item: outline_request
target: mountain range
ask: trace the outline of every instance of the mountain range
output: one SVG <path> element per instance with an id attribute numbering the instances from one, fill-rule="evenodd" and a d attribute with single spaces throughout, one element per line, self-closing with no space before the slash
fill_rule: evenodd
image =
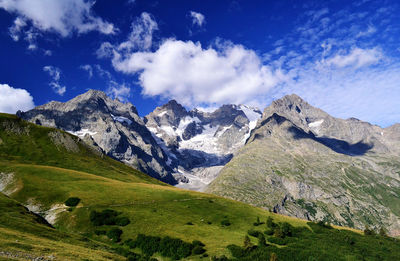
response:
<path id="1" fill-rule="evenodd" d="M 18 112 L 18 116 L 35 124 L 62 129 L 79 137 L 92 147 L 103 153 L 140 170 L 157 179 L 179 187 L 209 192 L 245 202 L 268 209 L 274 212 L 312 220 L 322 220 L 336 224 L 362 229 L 366 226 L 387 228 L 392 235 L 400 235 L 400 123 L 384 129 L 353 118 L 345 120 L 335 118 L 319 109 L 313 107 L 296 95 L 289 95 L 275 101 L 262 112 L 257 109 L 242 105 L 224 105 L 212 112 L 206 112 L 198 109 L 188 110 L 174 100 L 157 108 L 147 116 L 140 118 L 134 105 L 109 98 L 103 92 L 91 90 L 65 103 L 51 102 L 26 112 Z"/>

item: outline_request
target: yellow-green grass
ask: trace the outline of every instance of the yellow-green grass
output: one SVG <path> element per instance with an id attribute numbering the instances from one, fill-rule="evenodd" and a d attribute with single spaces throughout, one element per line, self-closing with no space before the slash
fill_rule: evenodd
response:
<path id="1" fill-rule="evenodd" d="M 88 239 L 79 235 L 69 234 L 63 233 L 40 222 L 37 217 L 28 211 L 16 201 L 0 194 L 0 251 L 18 257 L 16 260 L 26 260 L 26 256 L 33 257 L 45 257 L 52 256 L 59 260 L 80 260 L 84 259 L 93 260 L 124 260 L 121 256 L 111 253 L 109 248 L 106 244 Z M 4 254 L 0 254 L 0 260 L 10 260 L 11 256 Z"/>
<path id="2" fill-rule="evenodd" d="M 271 214 L 276 222 L 289 222 L 295 226 L 307 226 L 306 221 L 276 214 L 235 201 L 212 195 L 179 189 L 169 186 L 119 181 L 83 172 L 39 165 L 7 164 L 3 162 L 0 166 L 0 172 L 13 173 L 16 179 L 14 183 L 17 190 L 9 196 L 23 203 L 34 202 L 40 203 L 43 209 L 48 209 L 55 204 L 61 204 L 71 196 L 81 198 L 80 204 L 71 212 L 65 210 L 60 214 L 55 227 L 64 232 L 86 233 L 93 236 L 96 229 L 90 222 L 89 215 L 92 210 L 112 209 L 122 212 L 122 216 L 130 217 L 131 223 L 123 229 L 122 239 L 135 238 L 137 234 L 142 233 L 148 235 L 177 237 L 185 241 L 201 240 L 205 244 L 210 255 L 228 254 L 225 247 L 230 244 L 241 245 L 245 234 L 251 229 L 258 216 L 264 223 Z M 227 227 L 221 226 L 221 220 L 229 219 L 231 225 Z M 98 237 L 99 241 L 107 238 Z M 190 221 L 194 225 L 187 225 Z"/>

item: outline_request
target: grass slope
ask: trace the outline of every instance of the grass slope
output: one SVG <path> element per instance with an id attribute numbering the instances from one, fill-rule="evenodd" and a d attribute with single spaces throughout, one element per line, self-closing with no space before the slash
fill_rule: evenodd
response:
<path id="1" fill-rule="evenodd" d="M 377 260 L 378 255 L 382 260 L 395 260 L 400 252 L 400 244 L 392 239 L 362 236 L 360 231 L 345 230 L 344 233 L 355 240 L 356 244 L 349 244 L 336 234 L 345 235 L 337 229 L 321 230 L 303 220 L 274 214 L 259 208 L 213 195 L 178 189 L 164 184 L 109 158 L 100 156 L 68 134 L 52 129 L 35 126 L 8 115 L 0 115 L 0 169 L 3 191 L 11 197 L 0 196 L 0 249 L 19 253 L 23 255 L 30 253 L 36 256 L 45 256 L 52 255 L 59 259 L 90 260 L 121 259 L 110 249 L 119 246 L 127 250 L 127 245 L 121 246 L 112 242 L 104 235 L 95 235 L 99 231 L 109 231 L 114 228 L 122 229 L 122 242 L 131 239 L 135 240 L 137 235 L 142 234 L 163 237 L 167 236 L 181 239 L 186 242 L 197 240 L 203 242 L 209 256 L 223 256 L 232 257 L 231 251 L 227 249 L 228 245 L 242 246 L 244 238 L 249 230 L 256 229 L 262 232 L 267 229 L 265 224 L 256 227 L 252 224 L 259 218 L 264 223 L 270 215 L 276 223 L 288 222 L 300 231 L 295 239 L 289 241 L 284 245 L 275 244 L 277 240 L 267 236 L 268 247 L 253 250 L 264 253 L 252 252 L 243 260 L 264 260 L 270 256 L 272 251 L 277 254 L 279 260 L 293 260 L 293 256 L 311 256 L 319 260 L 355 260 L 360 257 L 359 253 L 366 252 L 370 260 Z M 130 222 L 127 226 L 108 225 L 95 227 L 90 219 L 91 211 L 115 210 L 123 217 L 129 218 Z M 48 134 L 55 131 L 62 133 L 64 137 L 70 137 L 79 146 L 79 150 L 71 150 L 71 144 L 65 143 L 57 146 Z M 28 206 L 49 220 L 54 221 L 55 230 L 44 224 L 38 223 L 37 218 L 21 206 L 18 202 Z M 68 208 L 63 204 L 69 197 L 77 197 L 81 200 L 76 207 Z M 210 258 L 197 255 L 188 258 L 195 260 L 209 260 Z M 332 238 L 336 239 L 334 246 L 340 248 L 340 253 L 330 247 Z M 257 239 L 251 236 L 251 242 L 257 245 Z M 135 248 L 130 250 L 140 254 L 140 249 Z M 154 254 L 160 260 L 170 260 Z"/>

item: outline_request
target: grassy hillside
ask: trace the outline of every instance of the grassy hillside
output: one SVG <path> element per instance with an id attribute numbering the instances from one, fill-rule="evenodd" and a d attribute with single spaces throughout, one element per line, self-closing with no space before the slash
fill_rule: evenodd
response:
<path id="1" fill-rule="evenodd" d="M 365 225 L 378 229 L 383 226 L 394 236 L 400 235 L 400 181 L 398 173 L 400 169 L 399 157 L 390 154 L 378 153 L 370 153 L 360 156 L 338 153 L 316 140 L 311 138 L 309 134 L 294 128 L 292 122 L 283 119 L 279 124 L 272 116 L 268 121 L 253 132 L 252 137 L 257 137 L 249 141 L 221 171 L 219 175 L 208 188 L 207 192 L 212 193 L 276 211 L 283 214 L 310 219 L 315 221 L 322 220 L 338 225 L 364 229 Z M 293 130 L 297 130 L 297 134 L 293 137 Z"/>
<path id="2" fill-rule="evenodd" d="M 304 260 L 304 256 L 319 260 L 391 260 L 400 259 L 400 245 L 398 241 L 382 236 L 363 236 L 360 231 L 327 227 L 323 224 L 308 223 L 302 220 L 274 214 L 262 209 L 213 195 L 183 190 L 168 186 L 109 158 L 100 156 L 71 135 L 52 129 L 35 126 L 8 115 L 0 115 L 0 189 L 10 197 L 0 196 L 0 249 L 20 255 L 47 256 L 51 255 L 57 259 L 89 260 L 124 259 L 123 256 L 130 256 L 130 260 L 136 260 L 139 254 L 147 261 L 146 253 L 160 260 L 170 260 L 168 254 L 182 253 L 189 248 L 188 260 L 211 260 L 214 255 L 224 261 L 228 258 L 242 260 L 266 260 L 275 255 L 281 260 Z M 53 132 L 58 132 L 74 141 L 80 150 L 71 150 L 71 144 L 50 139 Z M 52 223 L 54 228 L 50 227 L 41 219 L 26 210 L 21 204 L 27 206 Z M 79 198 L 71 207 L 64 204 L 70 198 Z M 195 241 L 200 240 L 204 245 L 205 254 Z M 268 217 L 272 217 L 272 224 L 267 222 Z M 171 251 L 177 246 L 177 251 Z"/>

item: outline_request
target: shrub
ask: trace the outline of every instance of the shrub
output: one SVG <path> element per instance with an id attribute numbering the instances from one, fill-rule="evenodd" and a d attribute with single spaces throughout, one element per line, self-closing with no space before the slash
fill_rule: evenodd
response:
<path id="1" fill-rule="evenodd" d="M 117 228 L 112 228 L 114 229 L 109 230 L 106 235 L 110 239 L 114 242 L 119 242 L 121 240 L 121 236 L 123 232 L 121 229 Z"/>
<path id="2" fill-rule="evenodd" d="M 267 222 L 266 223 L 268 228 L 274 228 L 276 225 L 273 221 L 272 217 L 269 216 L 267 219 Z"/>
<path id="3" fill-rule="evenodd" d="M 132 239 L 128 239 L 124 241 L 124 244 L 130 248 L 136 248 L 136 241 Z"/>
<path id="4" fill-rule="evenodd" d="M 234 245 L 228 245 L 227 248 L 229 250 L 233 257 L 240 259 L 241 258 L 245 257 L 247 253 L 246 254 L 246 250 L 238 246 Z"/>
<path id="5" fill-rule="evenodd" d="M 248 235 L 255 237 L 257 237 L 257 239 L 260 233 L 261 235 L 261 232 L 251 229 L 249 230 L 248 231 Z"/>
<path id="6" fill-rule="evenodd" d="M 245 249 L 250 248 L 253 246 L 249 237 L 246 235 L 244 241 L 243 245 Z"/>
<path id="7" fill-rule="evenodd" d="M 105 235 L 106 233 L 106 231 L 104 230 L 96 230 L 95 233 L 97 235 Z"/>
<path id="8" fill-rule="evenodd" d="M 201 246 L 198 245 L 196 246 L 192 249 L 192 255 L 199 255 L 204 253 L 205 252 L 207 251 Z"/>
<path id="9" fill-rule="evenodd" d="M 110 209 L 106 209 L 101 212 L 93 211 L 91 211 L 90 216 L 90 220 L 94 226 L 111 225 L 115 225 L 116 223 L 116 217 L 118 216 L 118 212 L 115 211 Z"/>
<path id="10" fill-rule="evenodd" d="M 81 199 L 77 197 L 71 197 L 69 198 L 65 201 L 65 205 L 70 207 L 74 207 L 78 205 Z"/>
<path id="11" fill-rule="evenodd" d="M 292 236 L 292 228 L 293 228 L 289 223 L 285 222 L 283 223 L 282 223 L 280 227 L 281 227 L 281 232 L 282 230 L 283 237 L 288 236 Z"/>
<path id="12" fill-rule="evenodd" d="M 277 237 L 271 237 L 267 239 L 269 240 L 268 241 L 275 244 L 280 245 L 286 245 L 287 241 L 283 238 Z"/>
<path id="13" fill-rule="evenodd" d="M 278 238 L 283 238 L 284 236 L 280 227 L 276 227 L 274 230 L 274 234 L 273 235 Z"/>
<path id="14" fill-rule="evenodd" d="M 137 237 L 136 241 L 128 240 L 123 243 L 131 248 L 140 248 L 144 254 L 148 257 L 153 255 L 154 253 L 159 252 L 162 256 L 167 257 L 178 260 L 179 259 L 185 258 L 191 255 L 199 255 L 204 253 L 207 251 L 203 248 L 204 244 L 197 240 L 193 241 L 192 243 L 188 243 L 176 238 L 172 238 L 167 236 L 163 238 L 151 236 L 147 236 L 140 233 Z"/>
<path id="15" fill-rule="evenodd" d="M 259 233 L 258 236 L 258 245 L 259 247 L 263 247 L 267 245 L 266 242 L 264 235 L 261 233 Z"/>
<path id="16" fill-rule="evenodd" d="M 254 226 L 258 226 L 264 223 L 260 222 L 260 221 L 259 217 L 257 217 L 257 221 L 253 223 Z"/>
<path id="17" fill-rule="evenodd" d="M 213 256 L 211 260 L 214 261 L 228 261 L 229 259 L 224 255 L 223 255 L 220 257 Z"/>
<path id="18" fill-rule="evenodd" d="M 125 217 L 117 217 L 115 221 L 115 224 L 119 226 L 125 226 L 129 224 L 130 224 L 130 222 L 129 218 Z"/>
<path id="19" fill-rule="evenodd" d="M 274 229 L 270 228 L 269 228 L 263 232 L 265 233 L 263 234 L 269 235 L 273 235 L 274 233 Z"/>
<path id="20" fill-rule="evenodd" d="M 221 225 L 224 226 L 230 226 L 231 224 L 229 220 L 225 219 L 221 221 Z"/>

